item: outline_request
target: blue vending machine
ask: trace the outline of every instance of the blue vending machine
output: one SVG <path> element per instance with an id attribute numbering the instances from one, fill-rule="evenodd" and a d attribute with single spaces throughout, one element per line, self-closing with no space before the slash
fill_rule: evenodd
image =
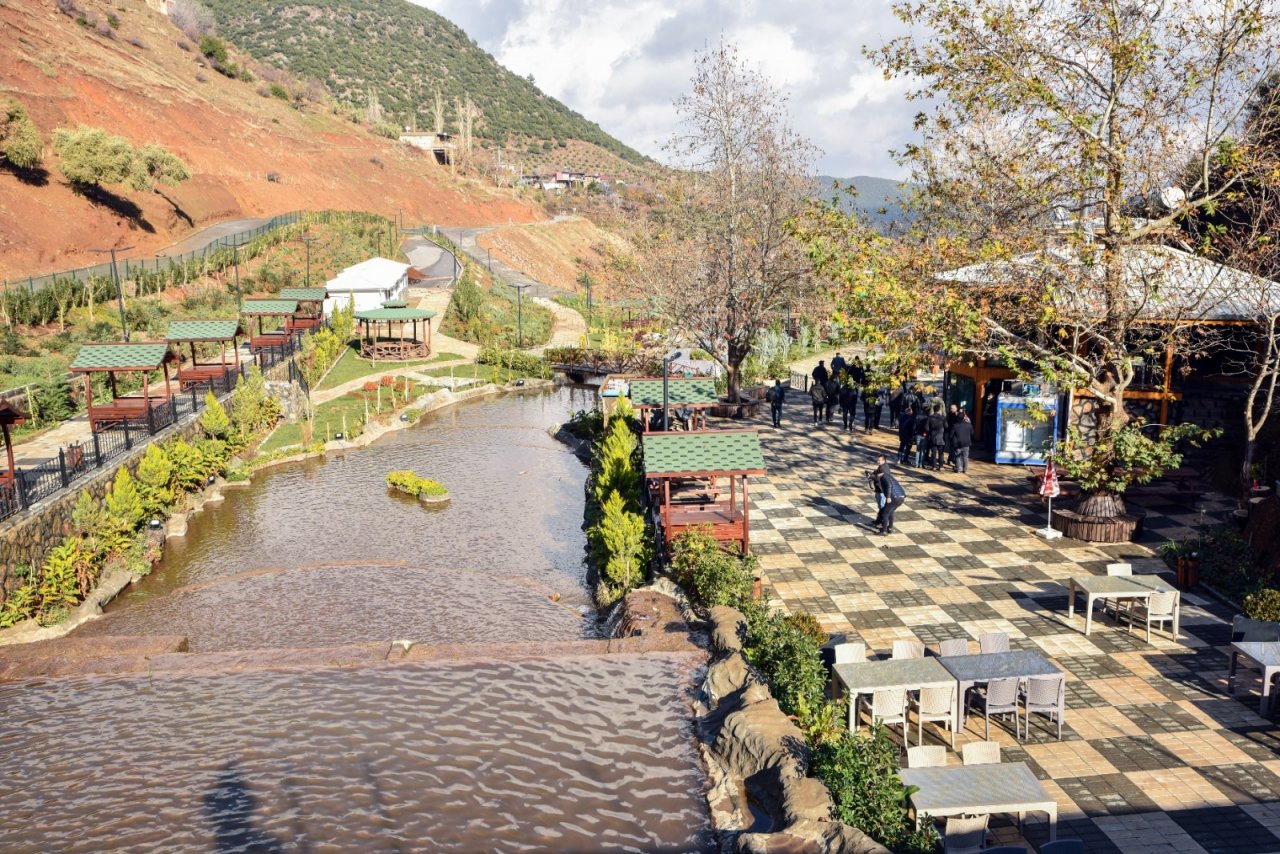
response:
<path id="1" fill-rule="evenodd" d="M 1042 465 L 1057 433 L 1058 423 L 1058 402 L 1056 397 L 1035 394 L 1019 395 L 1000 393 L 997 403 L 995 462 L 1028 465 Z"/>

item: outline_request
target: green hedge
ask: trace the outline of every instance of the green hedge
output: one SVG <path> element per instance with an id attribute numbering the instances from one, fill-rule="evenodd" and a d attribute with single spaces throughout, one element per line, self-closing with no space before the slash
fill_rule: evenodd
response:
<path id="1" fill-rule="evenodd" d="M 397 470 L 387 473 L 386 478 L 387 486 L 412 495 L 442 496 L 448 494 L 448 490 L 441 484 L 436 481 L 419 476 L 411 470 Z"/>

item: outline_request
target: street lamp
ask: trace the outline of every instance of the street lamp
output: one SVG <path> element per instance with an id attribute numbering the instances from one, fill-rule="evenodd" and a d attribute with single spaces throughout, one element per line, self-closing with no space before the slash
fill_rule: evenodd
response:
<path id="1" fill-rule="evenodd" d="M 514 284 L 513 287 L 517 290 L 518 296 L 518 349 L 523 348 L 522 317 L 522 300 L 523 290 L 531 286 L 527 284 Z"/>
<path id="2" fill-rule="evenodd" d="M 318 239 L 316 236 L 307 234 L 300 238 L 305 245 L 306 249 L 306 271 L 305 286 L 310 288 L 310 245 Z"/>
<path id="3" fill-rule="evenodd" d="M 95 249 L 89 250 L 96 254 L 111 253 L 111 266 L 113 279 L 117 292 L 119 312 L 123 338 L 125 342 L 129 342 L 129 332 L 127 327 L 122 285 L 118 274 L 116 253 L 131 250 L 133 246 L 126 247 L 114 247 L 107 249 Z"/>
<path id="4" fill-rule="evenodd" d="M 663 357 L 663 432 L 669 432 L 669 393 L 668 382 L 671 362 L 682 357 L 682 352 L 678 350 L 670 353 Z"/>

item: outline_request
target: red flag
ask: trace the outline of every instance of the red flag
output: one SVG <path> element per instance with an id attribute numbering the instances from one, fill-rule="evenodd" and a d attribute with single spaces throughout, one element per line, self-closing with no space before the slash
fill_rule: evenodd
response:
<path id="1" fill-rule="evenodd" d="M 1060 488 L 1058 479 L 1051 457 L 1046 463 L 1045 471 L 1041 481 L 1040 492 L 1041 496 L 1049 498 L 1057 497 L 1060 493 Z"/>

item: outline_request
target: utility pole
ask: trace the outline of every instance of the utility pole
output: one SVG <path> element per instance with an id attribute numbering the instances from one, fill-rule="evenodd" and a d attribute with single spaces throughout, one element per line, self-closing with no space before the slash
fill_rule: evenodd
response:
<path id="1" fill-rule="evenodd" d="M 306 249 L 306 271 L 305 286 L 310 288 L 310 248 L 312 243 L 318 239 L 316 236 L 307 234 L 300 238 L 305 245 Z"/>
<path id="2" fill-rule="evenodd" d="M 518 294 L 518 349 L 523 349 L 522 314 L 522 297 L 524 289 L 531 286 L 528 284 L 517 284 L 513 285 L 516 289 Z"/>
<path id="3" fill-rule="evenodd" d="M 487 259 L 487 263 L 488 271 L 492 276 L 492 263 L 491 250 L 486 249 Z"/>
<path id="4" fill-rule="evenodd" d="M 113 280 L 117 291 L 118 305 L 123 338 L 125 342 L 129 342 L 129 333 L 126 320 L 126 312 L 122 284 L 119 277 L 117 265 L 117 253 L 132 250 L 133 246 L 115 247 L 107 249 L 95 249 L 89 250 L 96 254 L 110 253 L 111 259 L 111 265 Z"/>

